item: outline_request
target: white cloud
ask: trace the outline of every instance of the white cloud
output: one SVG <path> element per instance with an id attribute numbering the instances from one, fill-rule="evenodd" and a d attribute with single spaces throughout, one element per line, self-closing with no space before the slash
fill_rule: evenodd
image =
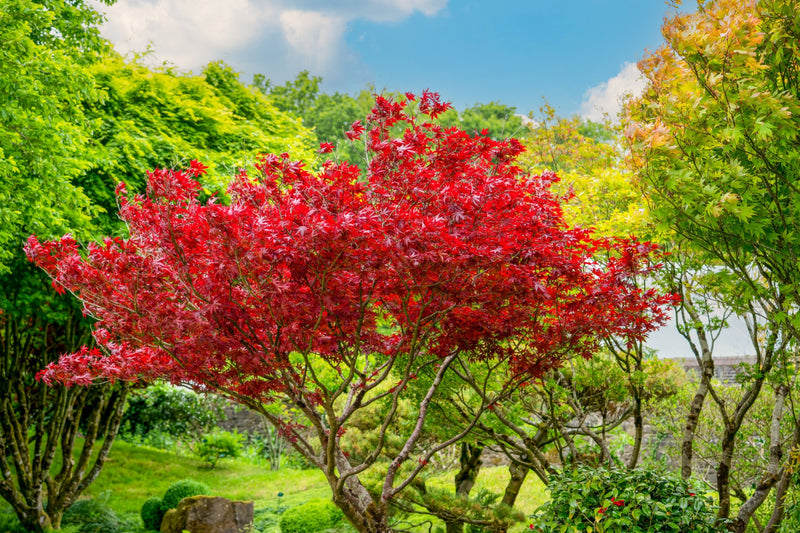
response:
<path id="1" fill-rule="evenodd" d="M 613 119 L 620 112 L 623 99 L 629 95 L 638 96 L 643 90 L 646 84 L 635 63 L 626 62 L 616 76 L 587 90 L 584 94 L 580 113 L 583 118 L 595 121 L 601 121 L 606 113 Z"/>
<path id="2" fill-rule="evenodd" d="M 281 13 L 279 19 L 285 37 L 293 50 L 313 72 L 320 72 L 326 70 L 326 66 L 331 64 L 340 56 L 343 45 L 344 22 L 340 17 L 327 15 L 318 12 L 310 11 L 289 10 Z"/>
<path id="3" fill-rule="evenodd" d="M 243 54 L 251 57 L 258 54 L 258 62 L 262 72 L 296 72 L 304 68 L 325 76 L 340 69 L 344 63 L 352 59 L 344 39 L 348 23 L 357 20 L 380 22 L 401 21 L 417 12 L 432 17 L 445 7 L 447 0 L 123 0 L 109 7 L 95 1 L 95 7 L 106 13 L 108 21 L 103 25 L 102 32 L 121 53 L 144 51 L 151 43 L 156 60 L 170 62 L 182 69 L 196 69 L 211 61 Z"/>
<path id="4" fill-rule="evenodd" d="M 168 61 L 182 68 L 192 69 L 219 58 L 223 53 L 243 47 L 258 35 L 262 21 L 276 15 L 273 7 L 248 0 L 205 0 L 201 2 L 194 0 L 127 0 L 110 7 L 97 6 L 107 13 L 108 20 L 102 27 L 104 35 L 112 41 L 119 52 L 123 53 L 144 51 L 152 43 L 155 54 L 159 59 Z"/>

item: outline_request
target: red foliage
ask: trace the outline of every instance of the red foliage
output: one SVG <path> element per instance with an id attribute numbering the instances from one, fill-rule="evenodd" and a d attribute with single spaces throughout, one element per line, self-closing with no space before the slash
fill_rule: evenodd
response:
<path id="1" fill-rule="evenodd" d="M 83 350 L 45 369 L 42 379 L 85 384 L 96 378 L 124 379 L 157 378 L 208 385 L 262 401 L 286 389 L 301 390 L 305 378 L 292 354 L 316 354 L 346 369 L 366 353 L 388 358 L 426 354 L 442 357 L 457 350 L 475 359 L 506 358 L 512 372 L 539 375 L 569 354 L 590 355 L 601 338 L 611 335 L 639 338 L 664 321 L 663 307 L 671 298 L 637 288 L 632 279 L 652 268 L 653 246 L 632 240 L 598 240 L 586 229 L 565 227 L 558 199 L 548 190 L 556 175 L 527 176 L 513 163 L 523 148 L 515 139 L 500 141 L 440 127 L 429 120 L 449 108 L 428 92 L 396 102 L 378 95 L 373 112 L 347 132 L 351 139 L 363 138 L 370 156 L 366 176 L 351 164 L 328 162 L 315 174 L 283 155 L 264 155 L 254 176 L 238 175 L 229 186 L 230 202 L 198 200 L 203 166 L 194 161 L 187 171 L 157 170 L 150 173 L 147 195 L 129 195 L 120 187 L 120 216 L 129 225 L 130 237 L 90 245 L 85 258 L 71 237 L 43 244 L 31 236 L 26 248 L 29 257 L 50 274 L 56 287 L 74 292 L 84 303 L 86 312 L 98 318 L 95 335 L 102 350 Z M 352 385 L 363 388 L 370 375 Z M 307 390 L 308 401 L 321 401 Z"/>

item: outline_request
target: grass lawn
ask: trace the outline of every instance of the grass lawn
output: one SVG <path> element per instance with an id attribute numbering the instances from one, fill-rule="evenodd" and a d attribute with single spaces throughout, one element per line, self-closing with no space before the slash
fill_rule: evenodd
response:
<path id="1" fill-rule="evenodd" d="M 253 500 L 256 511 L 256 528 L 263 533 L 278 533 L 279 506 L 287 509 L 315 498 L 330 498 L 330 491 L 322 473 L 315 470 L 296 470 L 284 468 L 279 471 L 271 471 L 268 466 L 255 465 L 246 460 L 223 460 L 213 469 L 206 467 L 200 460 L 163 451 L 134 445 L 118 440 L 114 445 L 105 466 L 97 479 L 84 494 L 84 498 L 97 496 L 107 491 L 111 494 L 109 504 L 129 525 L 128 530 L 133 533 L 143 532 L 138 513 L 144 501 L 151 496 L 162 496 L 168 487 L 176 481 L 187 478 L 203 482 L 210 487 L 212 494 L 236 500 Z M 531 513 L 547 499 L 543 485 L 531 474 L 518 497 L 518 508 L 527 515 Z M 481 470 L 474 491 L 485 488 L 493 492 L 502 493 L 509 476 L 507 468 L 490 468 Z M 429 482 L 444 487 L 452 485 L 453 473 L 443 473 L 433 477 Z M 520 533 L 527 528 L 524 522 L 511 530 Z M 279 501 L 278 492 L 283 494 Z"/>
<path id="2" fill-rule="evenodd" d="M 107 490 L 112 491 L 111 506 L 119 512 L 138 512 L 143 502 L 150 496 L 161 496 L 173 482 L 190 477 L 211 487 L 212 494 L 236 500 L 254 500 L 256 508 L 278 506 L 278 492 L 282 492 L 281 505 L 291 506 L 316 498 L 326 498 L 330 496 L 330 491 L 321 472 L 310 470 L 298 470 L 284 469 L 272 472 L 267 466 L 257 466 L 243 460 L 222 460 L 215 469 L 207 468 L 199 459 L 172 454 L 168 452 L 135 446 L 123 441 L 116 441 L 104 468 L 96 481 L 87 491 L 86 495 L 91 497 Z"/>

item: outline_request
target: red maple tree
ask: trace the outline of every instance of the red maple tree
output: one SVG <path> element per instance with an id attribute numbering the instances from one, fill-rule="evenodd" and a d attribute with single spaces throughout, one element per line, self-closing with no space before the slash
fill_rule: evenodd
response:
<path id="1" fill-rule="evenodd" d="M 50 274 L 57 289 L 71 291 L 84 302 L 85 311 L 97 318 L 95 333 L 98 348 L 67 355 L 41 373 L 43 379 L 84 385 L 98 379 L 144 380 L 161 378 L 224 394 L 264 414 L 309 461 L 325 472 L 337 504 L 359 531 L 390 531 L 386 515 L 391 498 L 409 484 L 435 452 L 465 436 L 472 427 L 468 423 L 434 445 L 421 446 L 427 413 L 452 365 L 464 369 L 480 361 L 498 362 L 509 390 L 561 363 L 567 356 L 590 356 L 602 338 L 612 335 L 640 338 L 663 321 L 668 296 L 638 289 L 632 279 L 653 269 L 654 246 L 635 241 L 598 239 L 587 229 L 566 227 L 558 199 L 549 191 L 556 175 L 526 176 L 514 163 L 523 147 L 514 139 L 500 141 L 438 126 L 433 119 L 450 106 L 429 91 L 397 102 L 377 95 L 373 112 L 347 134 L 352 141 L 363 142 L 368 160 L 366 174 L 347 162 L 326 161 L 316 173 L 282 155 L 263 156 L 253 177 L 243 172 L 231 181 L 226 199 L 199 200 L 202 165 L 195 162 L 186 171 L 156 170 L 150 174 L 147 195 L 130 195 L 119 187 L 120 216 L 128 225 L 131 237 L 90 244 L 85 254 L 70 236 L 44 244 L 30 237 L 27 255 Z M 397 431 L 398 404 L 413 383 L 420 406 L 387 466 L 383 485 L 371 496 L 358 479 L 386 450 L 386 430 Z M 352 462 L 339 440 L 355 413 L 374 404 L 383 405 L 378 443 L 370 453 Z M 303 424 L 264 406 L 280 399 L 303 413 Z M 477 414 L 493 403 L 483 398 Z"/>

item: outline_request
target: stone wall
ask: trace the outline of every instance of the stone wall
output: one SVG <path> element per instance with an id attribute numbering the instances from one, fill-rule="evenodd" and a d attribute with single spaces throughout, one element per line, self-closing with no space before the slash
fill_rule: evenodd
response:
<path id="1" fill-rule="evenodd" d="M 741 363 L 754 364 L 756 361 L 755 357 L 745 356 L 736 356 L 732 357 L 714 357 L 715 377 L 722 383 L 735 383 L 736 377 L 741 370 Z M 699 365 L 696 358 L 670 358 L 682 366 L 687 373 L 694 373 L 695 376 L 699 376 Z"/>

